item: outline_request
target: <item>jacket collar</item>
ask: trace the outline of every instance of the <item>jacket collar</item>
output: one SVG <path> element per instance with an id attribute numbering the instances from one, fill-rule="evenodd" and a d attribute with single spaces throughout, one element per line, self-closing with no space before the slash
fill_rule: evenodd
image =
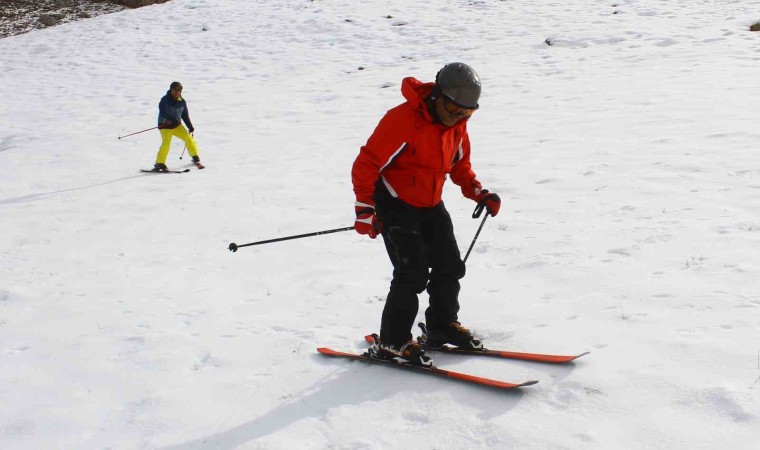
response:
<path id="1" fill-rule="evenodd" d="M 431 93 L 436 83 L 424 83 L 413 77 L 407 77 L 403 79 L 401 89 L 402 95 L 406 98 L 407 102 L 414 110 L 419 112 L 427 120 L 434 123 L 434 119 L 428 110 L 425 100 Z"/>
<path id="2" fill-rule="evenodd" d="M 183 101 L 182 95 L 181 95 L 175 100 L 171 95 L 171 90 L 167 90 L 166 93 L 166 95 L 170 100 L 175 101 Z"/>
<path id="3" fill-rule="evenodd" d="M 413 77 L 407 77 L 403 79 L 401 88 L 402 94 L 406 99 L 408 104 L 416 111 L 417 111 L 428 121 L 436 125 L 446 129 L 464 126 L 469 119 L 465 119 L 461 120 L 451 127 L 448 127 L 439 122 L 431 113 L 427 107 L 426 100 L 431 94 L 436 84 L 432 82 L 424 83 Z"/>

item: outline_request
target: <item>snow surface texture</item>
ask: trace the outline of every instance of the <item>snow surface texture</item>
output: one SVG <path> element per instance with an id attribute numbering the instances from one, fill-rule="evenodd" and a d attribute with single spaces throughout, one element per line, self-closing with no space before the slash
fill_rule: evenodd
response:
<path id="1" fill-rule="evenodd" d="M 0 448 L 344 449 L 433 448 L 750 449 L 760 441 L 760 170 L 758 165 L 760 36 L 746 29 L 758 19 L 757 2 L 673 1 L 564 2 L 436 1 L 175 0 L 169 3 L 115 13 L 0 40 L 0 366 Z M 353 225 L 351 163 L 384 112 L 402 101 L 398 88 L 404 75 L 431 81 L 443 63 L 464 60 L 480 73 L 483 84 L 482 108 L 470 122 L 474 167 L 485 187 L 502 195 L 502 213 L 487 221 L 468 263 L 459 318 L 492 348 L 551 353 L 593 352 L 565 367 L 434 354 L 438 366 L 510 381 L 539 378 L 541 383 L 511 394 L 318 355 L 317 346 L 361 352 L 364 334 L 377 330 L 391 271 L 382 243 L 348 232 L 227 251 L 228 245 Z M 116 137 L 154 126 L 158 101 L 174 79 L 183 82 L 205 170 L 167 176 L 138 173 L 152 166 L 160 139 L 155 130 L 118 141 Z M 449 183 L 444 194 L 463 252 L 480 224 L 469 217 L 474 205 Z M 175 139 L 168 166 L 182 169 L 190 162 Z"/>

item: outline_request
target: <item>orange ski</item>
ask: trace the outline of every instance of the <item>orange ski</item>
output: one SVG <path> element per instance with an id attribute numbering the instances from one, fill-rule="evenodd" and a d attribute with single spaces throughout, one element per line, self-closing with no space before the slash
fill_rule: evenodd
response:
<path id="1" fill-rule="evenodd" d="M 423 336 L 417 339 L 425 351 L 433 351 L 465 355 L 487 356 L 508 359 L 512 359 L 537 362 L 545 363 L 560 364 L 568 363 L 589 353 L 588 351 L 577 355 L 562 355 L 518 352 L 501 350 L 477 349 L 469 349 L 447 346 L 440 347 L 427 345 Z M 372 343 L 379 337 L 375 334 L 365 336 L 366 341 Z"/>
<path id="2" fill-rule="evenodd" d="M 532 385 L 538 383 L 538 380 L 532 380 L 520 383 L 514 383 L 491 379 L 468 374 L 441 369 L 434 366 L 422 366 L 399 362 L 395 360 L 372 357 L 367 354 L 360 354 L 350 353 L 333 350 L 329 348 L 322 347 L 317 349 L 318 352 L 324 355 L 351 359 L 380 364 L 392 367 L 396 367 L 458 380 L 480 385 L 503 389 L 513 389 Z"/>

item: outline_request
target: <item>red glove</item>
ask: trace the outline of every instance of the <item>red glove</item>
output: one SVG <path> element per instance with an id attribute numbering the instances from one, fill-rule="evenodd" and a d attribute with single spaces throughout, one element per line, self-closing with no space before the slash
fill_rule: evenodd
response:
<path id="1" fill-rule="evenodd" d="M 478 207 L 480 208 L 485 207 L 488 213 L 493 217 L 497 215 L 499 211 L 501 201 L 499 196 L 495 193 L 491 193 L 487 190 L 481 190 L 481 197 L 478 201 Z"/>
<path id="2" fill-rule="evenodd" d="M 482 185 L 478 180 L 473 178 L 471 181 L 470 185 L 465 185 L 461 187 L 462 192 L 465 197 L 473 200 L 478 203 L 478 207 L 476 207 L 476 211 L 479 209 L 486 208 L 488 212 L 492 217 L 497 215 L 499 211 L 501 202 L 499 197 L 496 193 L 491 193 L 486 189 L 482 189 Z"/>
<path id="3" fill-rule="evenodd" d="M 376 215 L 374 206 L 358 201 L 357 201 L 355 205 L 356 218 L 355 223 L 355 229 L 359 234 L 366 235 L 373 239 L 382 232 L 382 224 L 378 219 Z"/>
<path id="4" fill-rule="evenodd" d="M 472 178 L 469 184 L 465 184 L 461 186 L 461 190 L 464 197 L 471 199 L 477 202 L 480 200 L 480 195 L 482 191 L 482 186 L 480 182 L 476 179 Z"/>

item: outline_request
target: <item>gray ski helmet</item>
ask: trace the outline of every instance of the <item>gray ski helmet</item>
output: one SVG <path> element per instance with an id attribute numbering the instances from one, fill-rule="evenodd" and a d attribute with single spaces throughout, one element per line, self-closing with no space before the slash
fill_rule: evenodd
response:
<path id="1" fill-rule="evenodd" d="M 436 74 L 436 84 L 441 93 L 458 105 L 465 108 L 474 109 L 480 108 L 478 102 L 481 92 L 481 83 L 478 75 L 473 68 L 466 64 L 459 62 L 447 64 Z"/>

